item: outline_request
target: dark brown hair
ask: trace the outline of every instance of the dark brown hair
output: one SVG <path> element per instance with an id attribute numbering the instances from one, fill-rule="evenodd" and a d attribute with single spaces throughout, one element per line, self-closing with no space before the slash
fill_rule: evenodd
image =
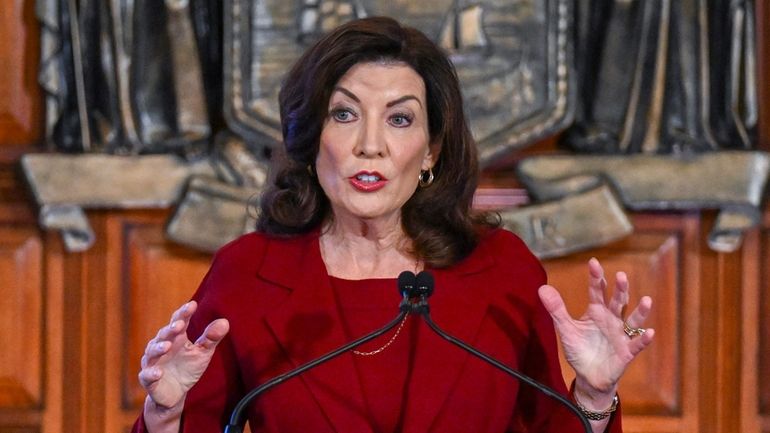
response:
<path id="1" fill-rule="evenodd" d="M 258 229 L 268 234 L 287 235 L 304 233 L 314 229 L 330 214 L 330 204 L 313 172 L 321 131 L 328 112 L 328 102 L 335 85 L 353 65 L 369 62 L 397 62 L 407 64 L 421 76 L 425 83 L 430 141 L 441 152 L 434 167 L 435 181 L 428 188 L 418 188 L 402 209 L 402 227 L 413 242 L 413 254 L 433 267 L 445 267 L 454 264 L 469 254 L 477 244 L 480 229 L 498 224 L 487 213 L 474 214 L 471 209 L 473 195 L 478 181 L 478 167 L 476 147 L 464 114 L 460 86 L 454 67 L 444 53 L 419 30 L 401 25 L 390 17 L 372 17 L 349 22 L 333 30 L 308 49 L 295 64 L 286 77 L 279 95 L 282 130 L 285 149 L 273 162 L 274 178 L 262 197 Z"/>

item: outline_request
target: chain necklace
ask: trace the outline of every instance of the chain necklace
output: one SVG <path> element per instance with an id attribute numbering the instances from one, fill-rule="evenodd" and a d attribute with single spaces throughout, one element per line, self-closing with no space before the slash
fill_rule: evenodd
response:
<path id="1" fill-rule="evenodd" d="M 396 340 L 409 316 L 407 313 L 403 318 L 399 324 L 397 329 L 394 335 L 382 346 L 372 351 L 364 352 L 365 351 L 352 350 L 352 353 L 359 356 L 371 356 L 379 354 L 392 344 Z M 415 272 L 416 274 L 420 266 L 418 259 L 415 263 Z"/>
<path id="2" fill-rule="evenodd" d="M 391 337 L 389 341 L 379 348 L 375 350 L 367 352 L 364 352 L 356 350 L 351 351 L 356 355 L 363 356 L 372 356 L 377 354 L 383 351 L 394 342 L 400 333 L 409 315 L 405 315 L 401 321 L 399 325 L 395 334 Z"/>

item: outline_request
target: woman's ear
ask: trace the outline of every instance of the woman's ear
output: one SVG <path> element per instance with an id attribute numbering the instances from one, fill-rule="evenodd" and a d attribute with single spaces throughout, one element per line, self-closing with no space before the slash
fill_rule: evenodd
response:
<path id="1" fill-rule="evenodd" d="M 422 164 L 422 170 L 428 170 L 435 166 L 438 160 L 441 148 L 440 143 L 431 143 L 428 148 L 428 152 L 426 154 Z"/>

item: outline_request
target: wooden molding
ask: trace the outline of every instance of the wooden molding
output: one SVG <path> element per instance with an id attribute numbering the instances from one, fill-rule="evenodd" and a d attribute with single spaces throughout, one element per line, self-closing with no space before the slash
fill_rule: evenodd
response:
<path id="1" fill-rule="evenodd" d="M 603 265 L 610 288 L 614 285 L 615 272 L 623 270 L 628 274 L 631 290 L 630 306 L 634 306 L 642 295 L 650 295 L 654 300 L 652 316 L 646 326 L 656 328 L 655 342 L 635 360 L 621 381 L 620 391 L 626 425 L 635 426 L 627 432 L 644 431 L 697 431 L 697 378 L 691 374 L 698 357 L 695 347 L 681 346 L 676 342 L 698 338 L 697 329 L 687 327 L 681 312 L 690 310 L 697 301 L 692 295 L 697 293 L 697 273 L 684 271 L 685 263 L 696 260 L 694 248 L 698 244 L 697 233 L 698 219 L 694 217 L 664 218 L 654 215 L 634 215 L 635 232 L 627 238 L 605 247 L 545 262 L 549 277 L 549 283 L 559 288 L 573 317 L 579 317 L 587 303 L 587 262 L 590 257 L 597 257 Z M 574 379 L 570 368 L 562 357 L 562 364 L 567 382 Z"/>
<path id="2" fill-rule="evenodd" d="M 40 46 L 38 25 L 35 16 L 35 2 L 22 0 L 3 0 L 3 11 L 0 16 L 0 84 L 0 147 L 11 145 L 30 144 L 40 141 L 42 130 L 42 93 L 37 82 Z"/>
<path id="3" fill-rule="evenodd" d="M 0 297 L 4 300 L 0 305 L 0 339 L 7 348 L 0 353 L 0 410 L 23 409 L 35 409 L 41 405 L 43 400 L 43 361 L 42 341 L 45 325 L 43 313 L 43 289 L 42 246 L 36 232 L 28 230 L 14 230 L 0 226 Z"/>
<path id="4" fill-rule="evenodd" d="M 211 256 L 175 244 L 165 239 L 163 227 L 167 216 L 166 212 L 132 213 L 108 218 L 106 226 L 107 252 L 106 316 L 107 342 L 106 352 L 108 361 L 106 370 L 107 396 L 106 431 L 122 431 L 131 425 L 141 411 L 145 393 L 138 383 L 137 376 L 140 360 L 148 341 L 155 336 L 159 328 L 167 324 L 172 312 L 179 306 L 191 298 L 210 265 Z"/>

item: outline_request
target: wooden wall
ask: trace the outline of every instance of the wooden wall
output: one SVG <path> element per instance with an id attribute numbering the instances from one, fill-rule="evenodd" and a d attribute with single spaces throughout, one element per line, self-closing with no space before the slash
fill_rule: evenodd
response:
<path id="1" fill-rule="evenodd" d="M 172 244 L 162 234 L 168 211 L 109 211 L 89 213 L 98 240 L 93 248 L 82 254 L 66 253 L 57 234 L 39 231 L 35 211 L 17 169 L 19 155 L 42 149 L 42 98 L 36 83 L 38 39 L 33 0 L 4 0 L 0 13 L 0 170 L 0 394 L 0 433 L 87 433 L 127 431 L 140 409 L 143 396 L 135 378 L 144 344 L 167 319 L 174 307 L 189 297 L 208 266 L 210 257 Z M 601 248 L 544 263 L 555 286 L 570 287 L 585 279 L 585 263 L 591 255 L 600 258 L 608 270 L 628 270 L 635 299 L 646 293 L 656 300 L 651 325 L 657 329 L 656 343 L 638 359 L 625 376 L 621 388 L 627 433 L 733 433 L 770 433 L 770 341 L 770 212 L 766 212 L 762 226 L 749 234 L 740 253 L 719 254 L 709 250 L 704 241 L 715 217 L 709 212 L 633 214 L 635 232 L 626 239 Z M 758 0 L 761 28 L 762 100 L 760 140 L 764 149 L 770 149 L 770 52 L 770 6 Z M 581 290 L 565 293 L 573 313 L 585 303 L 585 292 Z"/>

